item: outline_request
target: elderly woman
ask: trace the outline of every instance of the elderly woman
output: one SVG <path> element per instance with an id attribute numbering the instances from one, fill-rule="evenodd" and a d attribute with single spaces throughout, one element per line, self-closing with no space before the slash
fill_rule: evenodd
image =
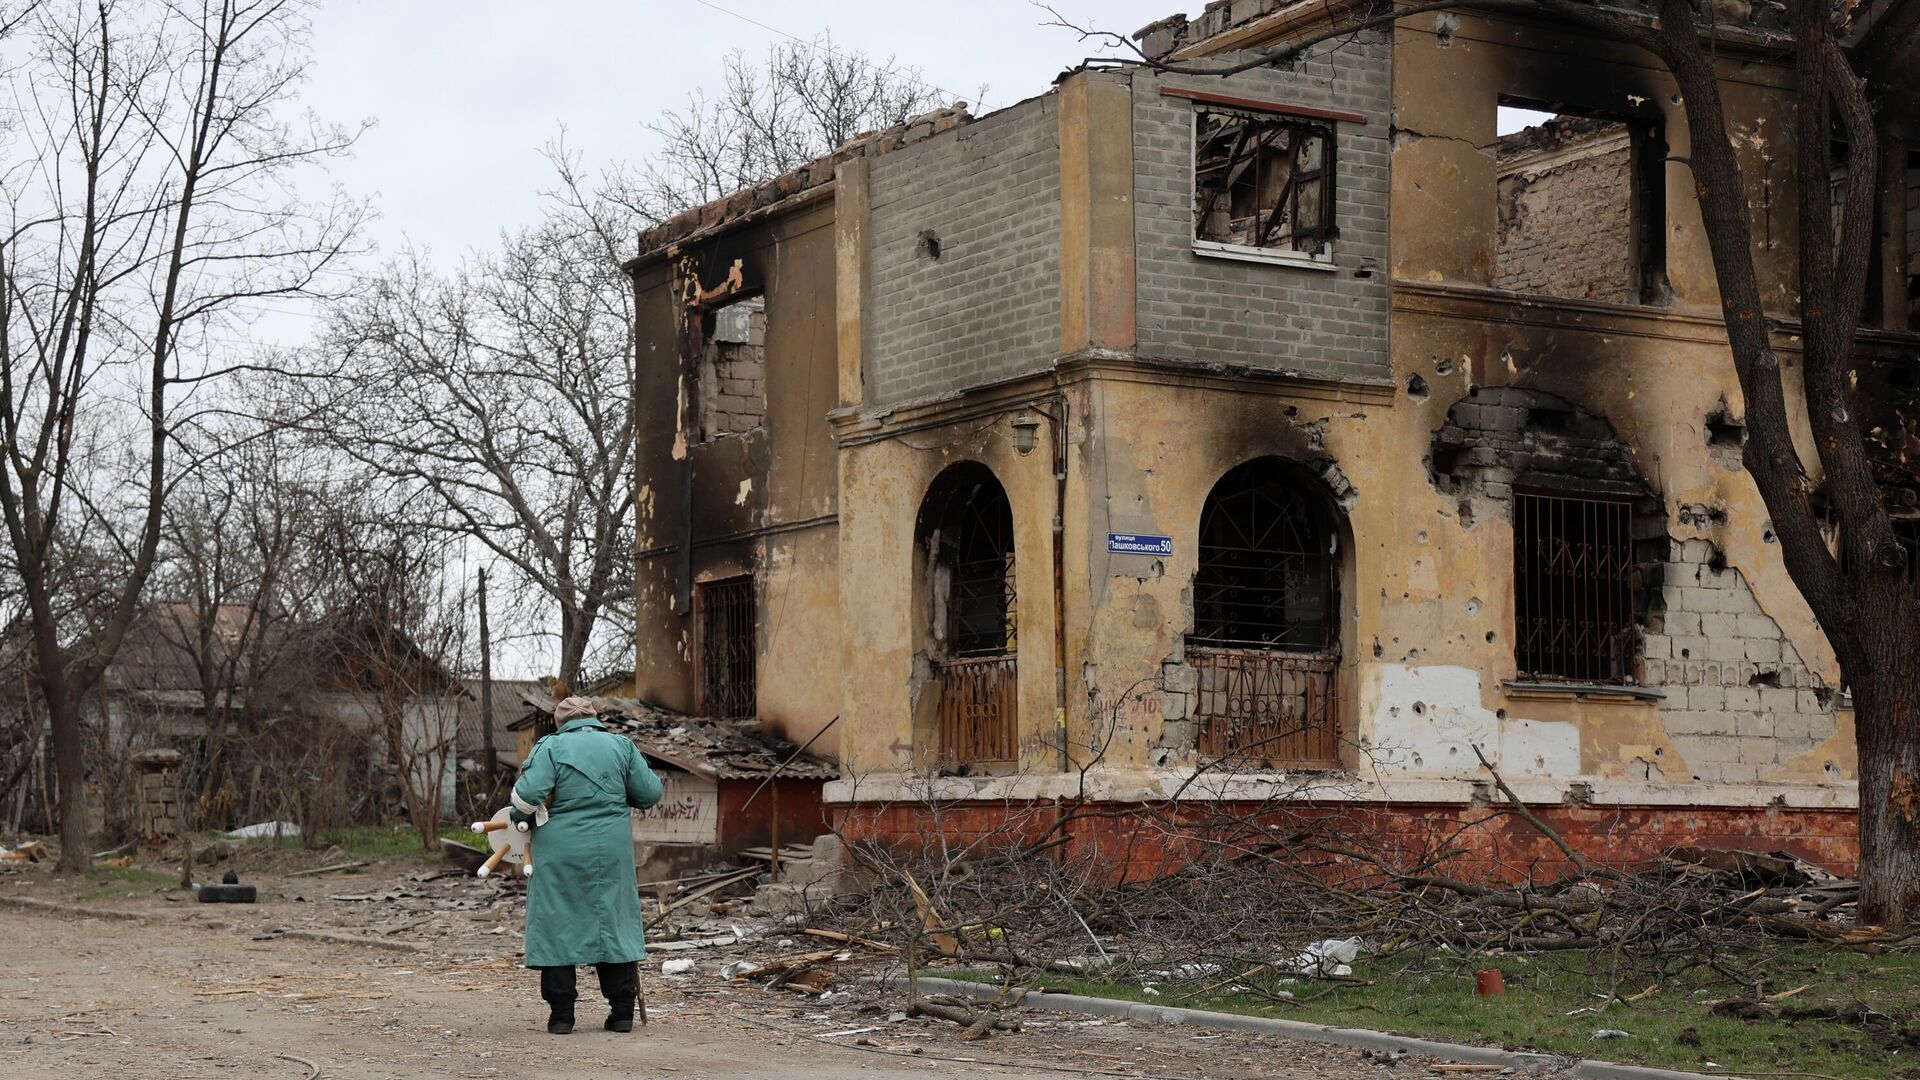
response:
<path id="1" fill-rule="evenodd" d="M 569 697 L 555 707 L 557 731 L 535 744 L 512 791 L 512 818 L 517 822 L 532 822 L 531 848 L 538 870 L 529 883 L 525 940 L 525 965 L 541 972 L 541 993 L 550 1006 L 549 1033 L 566 1035 L 573 1030 L 577 965 L 593 964 L 610 1007 L 606 1030 L 630 1033 L 638 994 L 638 961 L 646 957 L 629 810 L 650 808 L 662 798 L 663 787 L 631 740 L 608 731 L 597 718 L 597 708 L 588 699 Z"/>

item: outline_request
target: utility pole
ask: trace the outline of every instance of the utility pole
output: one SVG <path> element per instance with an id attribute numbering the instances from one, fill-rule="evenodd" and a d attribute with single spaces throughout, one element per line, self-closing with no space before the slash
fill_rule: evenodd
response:
<path id="1" fill-rule="evenodd" d="M 480 698 L 481 724 L 485 762 L 485 773 L 490 783 L 497 775 L 498 763 L 494 737 L 493 686 L 491 675 L 491 655 L 487 597 L 487 572 L 484 568 L 479 571 L 478 596 L 481 655 L 481 689 Z"/>

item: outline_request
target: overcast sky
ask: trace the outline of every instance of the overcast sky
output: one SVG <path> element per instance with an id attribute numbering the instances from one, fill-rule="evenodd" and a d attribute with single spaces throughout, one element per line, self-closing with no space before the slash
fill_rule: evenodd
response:
<path id="1" fill-rule="evenodd" d="M 1041 26 L 1050 16 L 1025 0 L 987 0 L 961 5 L 842 0 L 674 0 L 546 0 L 322 0 L 314 22 L 314 60 L 303 101 L 323 118 L 337 122 L 375 121 L 351 160 L 334 166 L 333 178 L 351 192 L 373 195 L 380 216 L 369 235 L 385 255 L 409 241 L 447 259 L 490 242 L 500 229 L 531 220 L 547 176 L 539 148 L 565 126 L 568 142 L 596 163 L 639 160 L 653 148 L 643 122 L 684 104 L 691 88 L 719 86 L 724 55 L 737 47 L 756 57 L 784 34 L 810 40 L 831 29 L 835 47 L 920 68 L 927 83 L 975 104 L 985 83 L 987 107 L 1003 106 L 1048 89 L 1053 76 L 1094 49 L 1066 30 Z M 1063 14 L 1126 33 L 1179 9 L 1180 0 L 1065 0 L 1055 5 Z"/>

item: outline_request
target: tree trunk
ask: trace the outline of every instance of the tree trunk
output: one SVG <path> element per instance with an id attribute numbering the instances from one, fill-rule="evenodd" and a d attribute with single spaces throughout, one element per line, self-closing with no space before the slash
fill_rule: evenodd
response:
<path id="1" fill-rule="evenodd" d="M 1879 579 L 1866 584 L 1859 612 L 1864 625 L 1878 627 L 1878 632 L 1860 634 L 1864 655 L 1845 665 L 1853 694 L 1859 762 L 1860 922 L 1894 928 L 1910 927 L 1920 913 L 1920 723 L 1915 711 L 1920 698 L 1920 633 L 1916 632 L 1905 581 Z"/>
<path id="2" fill-rule="evenodd" d="M 61 678 L 42 679 L 43 692 L 46 696 L 53 753 L 58 784 L 61 852 L 57 866 L 60 871 L 83 873 L 90 869 L 90 827 L 86 802 L 84 758 L 78 700 Z"/>

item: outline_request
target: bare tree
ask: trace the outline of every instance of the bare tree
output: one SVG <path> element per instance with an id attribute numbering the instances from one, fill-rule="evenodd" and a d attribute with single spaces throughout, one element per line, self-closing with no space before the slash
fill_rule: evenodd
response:
<path id="1" fill-rule="evenodd" d="M 202 811 L 216 805 L 228 781 L 227 738 L 235 726 L 248 727 L 283 706 L 293 685 L 291 655 L 299 647 L 298 620 L 309 617 L 323 582 L 308 537 L 324 519 L 325 491 L 310 479 L 316 472 L 289 439 L 269 431 L 242 443 L 224 456 L 221 469 L 196 472 L 175 488 L 167 501 L 154 581 L 157 599 L 128 640 L 151 634 L 151 644 L 191 671 L 205 727 L 200 796 Z"/>
<path id="2" fill-rule="evenodd" d="M 302 166 L 347 149 L 351 134 L 312 123 L 294 129 L 281 115 L 303 73 L 307 5 L 296 0 L 216 0 L 153 6 L 52 0 L 31 12 L 15 35 L 25 60 L 4 81 L 9 166 L 0 178 L 0 504 L 30 626 L 35 677 L 48 709 L 59 778 L 63 870 L 85 869 L 88 849 L 79 703 L 110 663 L 137 611 L 159 546 L 168 487 L 195 465 L 174 456 L 177 436 L 197 420 L 193 397 L 239 365 L 221 362 L 219 336 L 249 300 L 309 294 L 358 224 L 358 209 L 345 203 L 311 207 L 288 194 L 287 181 Z M 85 636 L 63 620 L 65 543 L 77 533 L 116 556 L 103 619 Z M 117 445 L 131 448 L 116 454 L 88 453 Z"/>
<path id="3" fill-rule="evenodd" d="M 558 662 L 560 678 L 576 679 L 604 617 L 629 605 L 633 491 L 631 363 L 633 352 L 632 297 L 616 266 L 624 215 L 582 189 L 568 161 L 555 152 L 563 183 L 560 201 L 541 224 L 506 238 L 499 253 L 474 259 L 446 278 L 409 258 L 368 283 L 362 297 L 335 314 L 324 347 L 346 374 L 325 388 L 315 428 L 343 454 L 419 493 L 417 526 L 468 536 L 511 569 L 513 584 L 559 609 Z"/>
<path id="4" fill-rule="evenodd" d="M 428 514 L 406 504 L 410 494 L 374 480 L 336 486 L 322 525 L 309 536 L 315 567 L 326 584 L 301 635 L 304 644 L 308 713 L 356 725 L 367 720 L 384 744 L 411 821 L 428 851 L 436 850 L 442 803 L 448 794 L 464 686 L 453 674 L 465 653 L 467 619 L 462 596 L 451 595 L 448 531 L 420 524 Z"/>
<path id="5" fill-rule="evenodd" d="M 770 44 L 763 62 L 756 65 L 741 49 L 730 52 L 725 61 L 723 89 L 714 96 L 694 90 L 683 113 L 669 110 L 648 126 L 662 142 L 661 149 L 618 191 L 641 223 L 650 224 L 769 179 L 835 149 L 862 132 L 887 127 L 944 104 L 941 92 L 924 81 L 919 69 L 836 49 L 829 34 L 814 40 Z"/>
<path id="6" fill-rule="evenodd" d="M 1798 180 L 1799 237 L 1835 239 L 1800 244 L 1799 328 L 1803 339 L 1800 379 L 1817 458 L 1805 461 L 1793 444 L 1782 368 L 1755 269 L 1753 220 L 1716 70 L 1716 21 L 1762 11 L 1686 0 L 1656 0 L 1620 7 L 1576 0 L 1437 0 L 1352 18 L 1235 62 L 1142 60 L 1159 69 L 1220 76 L 1288 62 L 1311 48 L 1422 13 L 1456 7 L 1498 8 L 1557 18 L 1638 47 L 1662 62 L 1678 84 L 1690 135 L 1691 169 L 1725 315 L 1725 327 L 1747 410 L 1743 460 L 1769 511 L 1786 568 L 1832 643 L 1855 704 L 1860 767 L 1861 915 L 1868 921 L 1898 928 L 1920 920 L 1920 603 L 1916 601 L 1910 553 L 1895 533 L 1869 448 L 1869 422 L 1855 391 L 1854 343 L 1861 321 L 1872 253 L 1882 129 L 1912 122 L 1920 47 L 1920 14 L 1909 4 L 1856 49 L 1843 49 L 1839 38 L 1858 8 L 1829 0 L 1791 0 L 1791 32 L 1770 34 L 1771 46 L 1794 61 L 1799 97 L 1792 152 Z M 1055 24 L 1132 49 L 1121 35 L 1082 29 L 1048 9 Z M 1839 543 L 1830 545 L 1817 494 L 1823 493 L 1838 527 Z M 1838 198 L 1829 198 L 1834 176 L 1844 176 Z"/>

